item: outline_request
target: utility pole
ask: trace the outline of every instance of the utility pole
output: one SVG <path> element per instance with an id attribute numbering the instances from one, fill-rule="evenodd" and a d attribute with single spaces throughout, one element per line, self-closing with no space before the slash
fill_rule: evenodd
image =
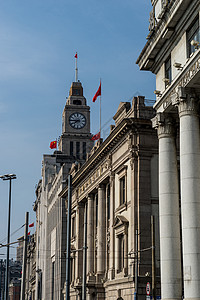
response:
<path id="1" fill-rule="evenodd" d="M 25 289 L 26 277 L 26 273 L 27 257 L 27 250 L 28 234 L 28 228 L 29 216 L 29 212 L 26 212 L 25 221 L 25 229 L 24 238 L 23 255 L 23 259 L 22 276 L 21 289 L 20 300 L 25 300 Z"/>
<path id="2" fill-rule="evenodd" d="M 134 300 L 137 300 L 138 298 L 138 231 L 136 228 L 135 244 L 135 285 Z"/>
<path id="3" fill-rule="evenodd" d="M 70 263 L 71 255 L 70 257 L 71 239 L 71 207 L 72 189 L 72 176 L 70 175 L 68 175 L 68 202 L 67 221 L 67 240 L 66 259 L 66 300 L 69 300 L 70 298 Z"/>
<path id="4" fill-rule="evenodd" d="M 87 201 L 85 204 L 84 225 L 84 238 L 83 255 L 83 274 L 82 291 L 82 300 L 86 300 L 86 272 L 87 256 Z"/>
<path id="5" fill-rule="evenodd" d="M 155 222 L 153 214 L 151 217 L 151 227 L 152 243 L 152 299 L 155 300 L 156 300 L 156 270 L 155 253 Z"/>
<path id="6" fill-rule="evenodd" d="M 8 218 L 8 223 L 7 246 L 7 251 L 6 266 L 5 283 L 5 300 L 8 300 L 9 298 L 8 292 L 9 274 L 9 254 L 10 236 L 10 224 L 11 206 L 11 184 L 12 180 L 17 178 L 15 174 L 4 174 L 6 175 L 1 175 L 0 178 L 1 179 L 5 181 L 5 180 L 9 180 L 9 201 Z"/>
<path id="7" fill-rule="evenodd" d="M 0 300 L 2 300 L 2 259 L 0 259 Z"/>

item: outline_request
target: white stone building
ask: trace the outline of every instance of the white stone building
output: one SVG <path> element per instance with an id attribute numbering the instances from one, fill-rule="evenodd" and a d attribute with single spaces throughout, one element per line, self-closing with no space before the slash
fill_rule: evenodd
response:
<path id="1" fill-rule="evenodd" d="M 151 274 L 151 215 L 156 216 L 156 223 L 158 229 L 158 159 L 158 143 L 156 132 L 152 127 L 150 119 L 154 116 L 153 108 L 145 105 L 144 97 L 133 97 L 132 105 L 128 102 L 121 102 L 114 117 L 115 125 L 111 126 L 111 132 L 105 141 L 98 141 L 88 156 L 86 161 L 82 166 L 74 164 L 71 169 L 72 179 L 72 204 L 71 225 L 71 273 L 70 300 L 82 299 L 81 293 L 83 281 L 83 247 L 84 225 L 84 213 L 87 206 L 87 255 L 86 270 L 87 278 L 86 282 L 87 292 L 86 299 L 105 299 L 114 300 L 119 299 L 130 300 L 134 298 L 136 279 L 135 261 L 136 241 L 135 233 L 138 229 L 138 299 L 146 299 L 146 282 L 152 280 L 144 275 Z M 159 241 L 157 228 L 156 233 L 157 275 L 159 275 Z M 67 199 L 67 187 L 61 192 L 60 196 Z"/>
<path id="2" fill-rule="evenodd" d="M 200 299 L 200 138 L 199 125 L 200 67 L 200 51 L 199 47 L 200 37 L 199 21 L 200 9 L 200 0 L 151 0 L 153 8 L 150 17 L 150 30 L 146 44 L 137 61 L 141 70 L 148 70 L 156 74 L 156 90 L 157 100 L 154 106 L 157 114 L 153 121 L 153 126 L 157 129 L 159 141 L 159 197 L 160 219 L 161 279 L 161 289 L 162 299 L 178 299 L 195 300 Z"/>

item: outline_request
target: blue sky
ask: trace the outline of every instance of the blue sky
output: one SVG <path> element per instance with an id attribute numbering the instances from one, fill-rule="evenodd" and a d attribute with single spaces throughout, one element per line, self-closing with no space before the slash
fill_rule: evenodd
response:
<path id="1" fill-rule="evenodd" d="M 102 81 L 102 125 L 110 120 L 117 110 L 120 101 L 128 101 L 135 95 L 140 94 L 154 101 L 155 79 L 152 74 L 140 71 L 135 62 L 146 41 L 148 33 L 148 22 L 151 5 L 150 0 L 103 0 L 99 1 L 95 0 L 33 0 L 8 0 L 0 2 L 0 121 L 1 139 L 0 174 L 15 173 L 18 179 L 13 182 L 12 204 L 11 233 L 20 227 L 24 222 L 26 210 L 30 212 L 30 222 L 34 222 L 35 216 L 32 210 L 32 205 L 35 200 L 35 186 L 41 177 L 41 164 L 43 154 L 50 154 L 49 143 L 61 134 L 62 113 L 71 83 L 75 78 L 75 69 L 74 53 L 78 51 L 78 58 L 79 78 L 83 85 L 84 94 L 91 109 L 91 132 L 95 134 L 99 129 L 99 104 L 91 101 L 98 87 L 100 77 Z M 7 227 L 8 195 L 8 183 L 0 180 L 0 200 L 1 206 L 0 215 L 1 221 L 0 242 L 6 237 Z M 11 237 L 13 241 L 23 234 L 23 229 Z M 103 129 L 104 137 L 108 131 L 108 126 Z M 15 249 L 11 248 L 11 254 L 15 258 Z"/>

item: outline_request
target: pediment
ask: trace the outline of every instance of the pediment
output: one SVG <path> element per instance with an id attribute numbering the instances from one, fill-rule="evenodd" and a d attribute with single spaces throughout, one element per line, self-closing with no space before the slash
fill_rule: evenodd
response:
<path id="1" fill-rule="evenodd" d="M 128 226 L 128 222 L 129 223 L 127 219 L 123 216 L 119 215 L 118 214 L 115 218 L 114 223 L 114 227 L 115 229 L 121 226 Z"/>

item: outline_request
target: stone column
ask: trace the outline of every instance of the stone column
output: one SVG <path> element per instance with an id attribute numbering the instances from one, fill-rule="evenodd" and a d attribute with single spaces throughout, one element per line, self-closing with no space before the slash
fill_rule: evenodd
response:
<path id="1" fill-rule="evenodd" d="M 104 276 L 105 270 L 105 264 L 106 238 L 106 224 L 105 220 L 106 212 L 105 190 L 105 186 L 103 185 L 99 185 L 98 190 L 98 213 L 97 232 L 97 280 L 101 280 Z"/>
<path id="2" fill-rule="evenodd" d="M 88 200 L 88 216 L 87 241 L 87 267 L 88 281 L 92 280 L 92 277 L 94 273 L 94 198 L 93 194 L 89 194 L 88 197 L 87 202 Z"/>
<path id="3" fill-rule="evenodd" d="M 162 299 L 175 300 L 175 299 L 180 300 L 182 293 L 181 259 L 180 240 L 180 228 L 179 205 L 179 195 L 178 180 L 177 161 L 176 150 L 175 146 L 174 127 L 169 121 L 165 120 L 157 123 L 157 127 L 159 142 L 159 207 L 160 229 L 160 254 L 161 276 L 161 293 Z M 157 121 L 159 119 L 157 115 Z"/>
<path id="4" fill-rule="evenodd" d="M 115 262 L 115 241 L 114 224 L 114 214 L 115 206 L 114 202 L 115 198 L 114 196 L 115 178 L 114 173 L 110 175 L 110 248 L 109 263 L 109 267 L 110 265 L 108 276 L 109 280 L 111 280 L 114 278 Z"/>
<path id="5" fill-rule="evenodd" d="M 84 224 L 84 203 L 79 202 L 77 205 L 76 214 L 76 241 L 77 239 L 76 245 L 77 249 L 79 249 L 83 248 Z M 78 251 L 76 252 L 75 269 L 75 278 L 76 284 L 78 284 L 82 283 L 82 278 L 83 268 L 82 270 L 83 262 L 83 251 Z"/>
<path id="6" fill-rule="evenodd" d="M 128 237 L 127 233 L 128 235 L 127 229 L 124 235 L 124 271 L 125 277 L 128 273 Z"/>
<path id="7" fill-rule="evenodd" d="M 185 299 L 195 300 L 200 299 L 200 141 L 199 118 L 197 114 L 197 102 L 193 95 L 180 95 L 183 96 L 179 103 L 178 107 L 180 120 L 180 156 L 181 178 L 181 197 L 182 219 L 183 254 L 184 292 Z M 185 92 L 182 89 L 181 92 Z"/>

